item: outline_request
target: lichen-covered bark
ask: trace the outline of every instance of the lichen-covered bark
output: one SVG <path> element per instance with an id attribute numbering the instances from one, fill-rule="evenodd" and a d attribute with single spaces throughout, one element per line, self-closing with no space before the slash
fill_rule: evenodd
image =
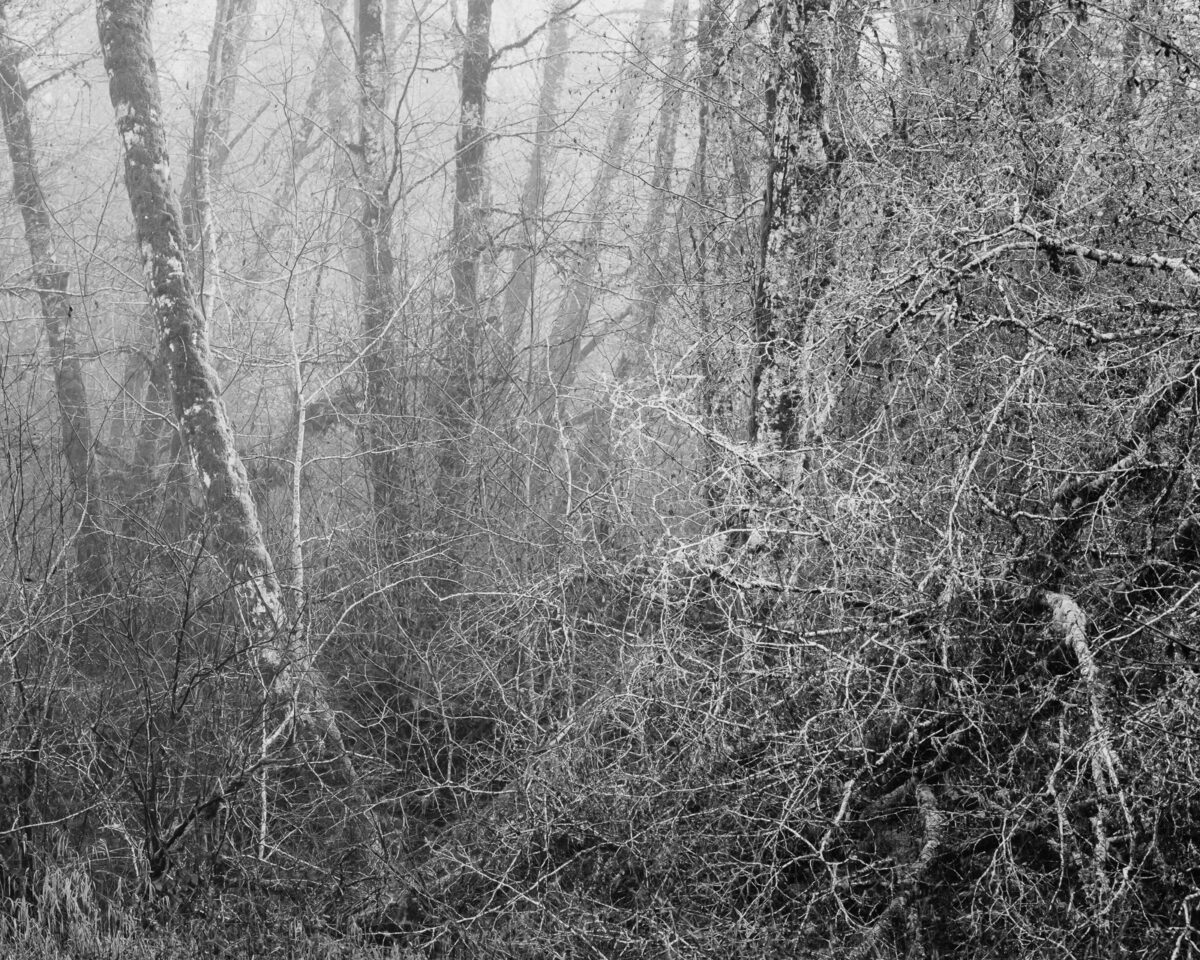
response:
<path id="1" fill-rule="evenodd" d="M 22 218 L 53 361 L 63 447 L 73 501 L 78 512 L 78 530 L 75 536 L 79 586 L 92 595 L 107 593 L 111 587 L 108 537 L 100 526 L 100 506 L 93 468 L 93 437 L 85 382 L 72 325 L 72 310 L 67 297 L 69 275 L 56 258 L 51 216 L 40 186 L 28 104 L 28 92 L 19 68 L 20 52 L 6 40 L 0 41 L 0 109 L 13 172 L 13 190 Z M 6 12 L 0 5 L 0 33 L 7 33 Z"/>
<path id="2" fill-rule="evenodd" d="M 825 139 L 824 58 L 829 52 L 829 0 L 777 0 L 772 9 L 771 40 L 772 71 L 766 88 L 766 118 L 769 139 L 767 173 L 759 240 L 759 264 L 753 299 L 753 336 L 755 356 L 751 374 L 750 439 L 774 448 L 793 448 L 801 439 L 803 411 L 799 409 L 795 371 L 787 356 L 803 350 L 807 321 L 823 270 L 812 259 L 819 252 L 812 241 L 831 166 Z"/>
<path id="3" fill-rule="evenodd" d="M 189 258 L 199 279 L 200 322 L 208 323 L 213 316 L 220 265 L 211 198 L 212 186 L 219 181 L 229 150 L 228 137 L 239 72 L 257 0 L 220 0 L 215 14 L 204 86 L 195 119 L 192 145 L 179 197 Z M 128 479 L 137 500 L 123 522 L 128 543 L 137 543 L 141 538 L 137 527 L 153 514 L 161 524 L 162 533 L 169 542 L 185 538 L 190 507 L 187 495 L 186 466 L 174 462 L 163 485 L 157 486 L 153 480 L 153 467 L 165 448 L 177 452 L 179 439 L 170 436 L 169 423 L 157 412 L 167 391 L 163 357 L 154 351 L 148 360 L 153 369 L 149 380 L 141 373 L 126 378 L 130 384 L 145 383 L 145 393 L 138 392 L 132 399 L 139 410 L 148 411 L 138 429 Z M 156 330 L 143 332 L 145 343 L 158 340 Z M 131 357 L 131 368 L 147 361 L 136 354 Z M 146 313 L 153 327 L 153 309 Z"/>
<path id="4" fill-rule="evenodd" d="M 274 691 L 282 702 L 293 702 L 297 724 L 333 759 L 334 778 L 354 795 L 358 782 L 310 652 L 288 631 L 281 587 L 263 538 L 245 469 L 237 452 L 197 305 L 187 262 L 181 215 L 171 188 L 159 89 L 149 34 L 151 0 L 102 0 L 96 5 L 99 36 L 124 157 L 125 181 L 135 225 L 136 237 L 155 314 L 160 351 L 164 357 L 182 440 L 202 491 L 214 534 L 209 541 L 229 578 L 262 666 L 274 679 Z M 374 842 L 373 821 L 360 797 L 351 826 L 364 847 Z"/>
<path id="5" fill-rule="evenodd" d="M 166 364 L 176 417 L 207 506 L 216 521 L 216 550 L 234 583 L 255 634 L 268 641 L 285 622 L 277 579 L 263 540 L 245 472 L 235 449 L 216 374 L 209 361 L 208 346 L 187 266 L 181 215 L 171 191 L 165 136 L 160 117 L 160 101 L 149 36 L 150 4 L 144 0 L 110 0 L 98 3 L 98 24 L 119 136 L 124 148 L 125 180 L 157 327 L 158 345 Z"/>

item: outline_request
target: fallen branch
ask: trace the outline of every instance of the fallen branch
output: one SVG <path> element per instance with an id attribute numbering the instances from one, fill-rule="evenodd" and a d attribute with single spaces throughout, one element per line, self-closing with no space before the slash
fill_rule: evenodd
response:
<path id="1" fill-rule="evenodd" d="M 1134 254 L 1094 247 L 1050 237 L 1028 224 L 1019 222 L 1013 225 L 1016 230 L 1030 237 L 1040 249 L 1062 255 L 1074 256 L 1103 265 L 1116 265 L 1141 269 L 1158 270 L 1179 274 L 1187 283 L 1200 285 L 1200 275 L 1185 260 L 1156 254 Z"/>

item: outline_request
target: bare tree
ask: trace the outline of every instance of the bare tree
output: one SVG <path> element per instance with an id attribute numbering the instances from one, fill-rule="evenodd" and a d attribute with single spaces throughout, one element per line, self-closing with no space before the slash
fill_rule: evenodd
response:
<path id="1" fill-rule="evenodd" d="M 64 457 L 70 485 L 70 495 L 79 518 L 75 538 L 79 585 L 90 594 L 106 594 L 112 587 L 109 553 L 109 540 L 100 523 L 100 504 L 94 467 L 94 443 L 84 373 L 73 328 L 72 309 L 68 299 L 69 273 L 58 261 L 52 227 L 52 217 L 39 182 L 37 158 L 28 106 L 29 94 L 20 70 L 22 50 L 8 38 L 7 4 L 0 3 L 0 71 L 0 109 L 13 172 L 13 191 L 24 222 L 24 230 L 53 361 Z"/>
<path id="2" fill-rule="evenodd" d="M 366 380 L 366 435 L 368 444 L 367 465 L 372 488 L 376 523 L 382 554 L 389 564 L 402 559 L 409 532 L 400 473 L 403 406 L 398 360 L 394 346 L 399 308 L 396 296 L 396 262 L 391 243 L 393 202 L 391 187 L 401 159 L 388 149 L 391 122 L 387 102 L 388 80 L 382 0 L 356 0 L 357 39 L 356 75 L 359 87 L 359 136 L 356 177 L 362 196 L 359 221 L 363 271 L 362 288 L 363 363 Z"/>
<path id="3" fill-rule="evenodd" d="M 189 244 L 201 254 L 193 260 L 198 266 L 202 315 L 208 321 L 215 306 L 214 294 L 220 270 L 211 195 L 212 187 L 219 179 L 230 150 L 229 138 L 233 104 L 236 98 L 240 67 L 257 0 L 219 0 L 215 15 L 204 84 L 193 130 L 193 140 L 182 188 L 182 211 Z"/>
<path id="4" fill-rule="evenodd" d="M 671 287 L 671 279 L 675 273 L 675 263 L 667 257 L 666 218 L 674 199 L 671 187 L 674 172 L 678 127 L 683 100 L 686 54 L 685 45 L 689 0 L 674 0 L 669 31 L 669 53 L 662 75 L 658 126 L 650 185 L 649 205 L 644 223 L 639 266 L 633 298 L 631 332 L 624 341 L 613 373 L 620 382 L 643 368 L 660 309 Z"/>
<path id="5" fill-rule="evenodd" d="M 181 215 L 171 187 L 160 96 L 150 39 L 151 0 L 100 0 L 97 6 L 97 23 L 117 129 L 123 146 L 125 182 L 171 390 L 174 413 L 211 522 L 213 550 L 230 581 L 248 634 L 280 702 L 286 709 L 284 725 L 299 725 L 333 761 L 334 778 L 352 794 L 352 835 L 363 850 L 375 843 L 375 824 L 358 791 L 358 780 L 306 638 L 289 630 L 282 589 L 265 543 L 244 467 L 237 451 L 192 285 Z"/>
<path id="6" fill-rule="evenodd" d="M 230 151 L 230 127 L 247 37 L 258 0 L 220 0 L 214 18 L 203 90 L 194 123 L 192 143 L 181 191 L 181 211 L 192 263 L 198 265 L 200 321 L 210 323 L 216 306 L 220 264 L 212 205 L 212 189 L 218 183 Z M 126 536 L 135 539 L 156 492 L 152 469 L 164 445 L 168 446 L 171 463 L 162 492 L 164 525 L 171 539 L 181 539 L 187 523 L 187 470 L 182 460 L 181 439 L 169 431 L 167 381 L 161 357 L 149 350 L 135 349 L 130 354 L 123 389 L 127 397 L 144 412 L 134 445 L 130 479 L 135 488 L 133 509 L 127 512 L 123 526 Z M 153 343 L 156 337 L 152 310 L 142 314 L 145 343 Z"/>
<path id="7" fill-rule="evenodd" d="M 551 331 L 544 368 L 548 383 L 537 406 L 541 408 L 552 393 L 569 387 L 574 380 L 592 307 L 596 296 L 600 245 L 609 222 L 614 186 L 623 167 L 633 129 L 637 103 L 646 79 L 646 64 L 655 19 L 661 14 L 663 0 L 647 0 L 641 12 L 617 82 L 617 102 L 599 158 L 599 169 L 592 189 L 586 224 L 575 269 Z"/>
<path id="8" fill-rule="evenodd" d="M 569 21 L 561 12 L 561 4 L 553 12 L 542 57 L 543 71 L 537 107 L 533 146 L 526 181 L 521 195 L 517 225 L 518 237 L 512 257 L 510 272 L 511 278 L 505 290 L 503 314 L 505 324 L 501 348 L 512 354 L 523 329 L 530 330 L 530 341 L 536 326 L 533 301 L 536 279 L 543 206 L 548 188 L 553 135 L 558 125 L 557 106 L 560 89 L 566 72 L 570 40 Z"/>
<path id="9" fill-rule="evenodd" d="M 450 253 L 451 299 L 447 317 L 441 393 L 438 403 L 442 430 L 438 459 L 438 534 L 450 541 L 440 549 L 436 590 L 444 595 L 461 585 L 466 513 L 468 509 L 467 480 L 469 439 L 478 414 L 480 352 L 484 323 L 480 300 L 480 267 L 487 244 L 484 202 L 486 185 L 487 85 L 493 62 L 490 41 L 492 0 L 468 0 L 459 80 L 459 125 L 455 147 L 455 186 Z"/>

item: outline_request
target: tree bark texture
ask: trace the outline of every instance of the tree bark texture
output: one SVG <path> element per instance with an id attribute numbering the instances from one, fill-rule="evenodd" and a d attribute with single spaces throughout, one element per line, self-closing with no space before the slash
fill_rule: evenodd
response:
<path id="1" fill-rule="evenodd" d="M 779 0 L 773 5 L 770 41 L 773 67 L 766 91 L 766 117 L 769 140 L 766 184 L 760 225 L 758 267 L 753 298 L 753 339 L 755 350 L 751 378 L 750 439 L 775 448 L 793 448 L 801 439 L 804 411 L 799 408 L 800 391 L 788 355 L 804 350 L 807 321 L 823 271 L 814 263 L 816 222 L 826 190 L 830 164 L 826 152 L 823 60 L 828 54 L 828 0 Z"/>
<path id="2" fill-rule="evenodd" d="M 181 211 L 190 262 L 198 268 L 200 321 L 206 325 L 212 318 L 220 266 L 211 194 L 229 154 L 229 129 L 247 34 L 258 0 L 220 0 L 215 14 L 204 87 L 194 123 L 192 144 L 181 192 Z M 136 508 L 126 517 L 125 534 L 136 536 L 136 526 L 152 513 L 156 495 L 161 495 L 161 508 L 157 513 L 169 543 L 185 538 L 189 511 L 185 466 L 174 462 L 160 491 L 155 489 L 152 469 L 164 446 L 177 453 L 178 439 L 169 437 L 167 420 L 156 412 L 162 405 L 156 386 L 167 383 L 163 357 L 156 351 L 148 356 L 154 369 L 147 382 L 144 375 L 129 380 L 146 382 L 145 394 L 136 394 L 135 403 L 152 413 L 142 421 L 133 453 L 131 480 L 138 490 Z M 146 316 L 151 329 L 144 337 L 149 344 L 157 341 L 152 310 Z M 130 365 L 146 363 L 142 356 L 132 356 Z"/>
<path id="3" fill-rule="evenodd" d="M 92 596 L 107 593 L 112 587 L 108 538 L 100 525 L 100 504 L 93 466 L 94 443 L 85 381 L 72 324 L 72 309 L 68 301 L 69 272 L 59 263 L 54 244 L 51 215 L 40 186 L 28 102 L 28 91 L 19 68 L 20 52 L 6 40 L 0 48 L 0 107 L 13 173 L 13 193 L 20 209 L 53 362 L 64 458 L 67 468 L 71 498 L 79 517 L 75 540 L 79 585 Z M 7 31 L 6 12 L 0 5 L 0 30 Z"/>
<path id="4" fill-rule="evenodd" d="M 460 70 L 459 126 L 456 140 L 455 195 L 450 245 L 452 294 L 445 337 L 445 378 L 439 405 L 442 431 L 438 457 L 439 509 L 437 519 L 438 534 L 449 539 L 439 552 L 436 589 L 441 595 L 461 587 L 464 546 L 461 541 L 469 508 L 468 480 L 470 435 L 479 415 L 481 347 L 485 320 L 481 310 L 479 281 L 481 262 L 487 246 L 484 200 L 486 187 L 487 85 L 492 65 L 490 42 L 492 0 L 468 0 L 466 29 Z"/>
<path id="5" fill-rule="evenodd" d="M 96 8 L 99 36 L 124 157 L 125 178 L 138 245 L 155 314 L 160 350 L 164 358 L 181 436 L 202 492 L 213 527 L 212 542 L 217 558 L 230 579 L 256 652 L 280 702 L 293 702 L 294 719 L 333 761 L 333 777 L 356 798 L 357 778 L 310 652 L 288 630 L 281 586 L 264 541 L 244 466 L 237 452 L 197 306 L 187 262 L 181 214 L 171 189 L 165 133 L 161 123 L 161 102 L 149 31 L 151 0 L 100 0 Z M 355 839 L 365 846 L 374 840 L 373 820 L 359 797 L 351 824 Z"/>
<path id="6" fill-rule="evenodd" d="M 409 522 L 405 505 L 401 451 L 404 405 L 395 346 L 395 324 L 399 313 L 395 295 L 396 264 L 391 242 L 392 218 L 391 182 L 400 158 L 389 156 L 387 147 L 390 119 L 387 110 L 387 79 L 382 0 L 356 0 L 357 46 L 356 70 L 359 87 L 359 147 L 357 179 L 362 198 L 358 221 L 363 255 L 361 305 L 364 342 L 363 364 L 366 381 L 365 431 L 368 447 L 367 466 L 372 489 L 376 527 L 382 556 L 389 564 L 400 561 L 408 552 Z"/>

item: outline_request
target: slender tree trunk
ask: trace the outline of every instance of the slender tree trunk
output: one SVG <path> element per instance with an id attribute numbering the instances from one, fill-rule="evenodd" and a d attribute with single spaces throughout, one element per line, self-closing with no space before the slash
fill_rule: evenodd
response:
<path id="1" fill-rule="evenodd" d="M 676 275 L 677 257 L 668 259 L 664 225 L 668 210 L 675 200 L 670 188 L 674 171 L 678 124 L 683 96 L 688 0 L 674 0 L 669 28 L 667 61 L 662 73 L 661 98 L 647 212 L 644 222 L 630 314 L 629 332 L 623 337 L 613 369 L 615 381 L 622 383 L 646 369 L 650 346 L 661 306 L 668 297 Z M 590 416 L 573 473 L 579 485 L 592 492 L 607 490 L 611 486 L 616 458 L 614 454 L 611 417 L 602 409 L 596 409 Z M 597 517 L 593 522 L 593 531 L 600 540 L 608 539 L 609 525 L 606 517 Z"/>
<path id="2" fill-rule="evenodd" d="M 558 396 L 570 389 L 576 378 L 598 281 L 601 242 L 607 227 L 616 177 L 624 169 L 639 98 L 648 72 L 652 31 L 662 11 L 662 0 L 647 0 L 641 12 L 618 79 L 616 109 L 609 123 L 596 180 L 593 187 L 584 235 L 577 256 L 575 270 L 554 321 L 543 358 L 539 357 L 535 380 L 530 389 L 532 434 L 528 456 L 532 468 L 547 472 L 564 431 L 559 416 Z M 587 421 L 579 477 L 569 462 L 551 514 L 560 519 L 570 515 L 577 493 L 596 482 L 595 458 L 588 457 L 589 448 L 606 446 L 607 425 L 600 420 L 603 414 L 595 409 Z M 541 498 L 531 483 L 530 501 Z M 606 536 L 603 529 L 596 531 L 598 537 Z"/>
<path id="3" fill-rule="evenodd" d="M 527 179 L 520 201 L 517 246 L 512 255 L 511 278 L 505 292 L 503 314 L 505 323 L 503 345 L 507 352 L 501 359 L 502 366 L 507 367 L 522 331 L 537 324 L 532 307 L 537 261 L 541 241 L 540 232 L 543 206 L 549 183 L 549 162 L 552 151 L 552 138 L 557 125 L 557 99 L 566 70 L 570 37 L 567 19 L 556 10 L 553 14 L 543 54 L 543 74 L 539 97 L 534 142 Z"/>
<path id="4" fill-rule="evenodd" d="M 354 94 L 350 87 L 350 72 L 345 68 L 354 58 L 342 21 L 349 0 L 330 0 L 321 4 L 322 44 L 318 53 L 311 83 L 300 120 L 291 139 L 289 154 L 289 175 L 281 178 L 275 190 L 270 207 L 271 217 L 258 229 L 250 276 L 256 278 L 261 276 L 273 248 L 308 174 L 303 168 L 305 161 L 328 141 L 347 142 L 356 135 L 346 127 L 355 121 Z M 336 164 L 340 158 L 339 150 L 332 162 Z"/>
<path id="5" fill-rule="evenodd" d="M 625 163 L 638 99 L 645 80 L 649 42 L 655 20 L 661 15 L 662 0 L 648 0 L 642 12 L 619 79 L 616 111 L 609 124 L 596 181 L 592 191 L 587 223 L 575 272 L 550 335 L 545 368 L 549 381 L 549 394 L 539 400 L 541 406 L 556 392 L 573 384 L 582 344 L 596 291 L 600 244 L 605 230 L 615 182 Z"/>
<path id="6" fill-rule="evenodd" d="M 721 451 L 708 437 L 714 435 L 718 428 L 719 365 L 715 357 L 715 326 L 708 288 L 710 264 L 709 240 L 711 215 L 707 213 L 712 202 L 708 180 L 709 152 L 712 132 L 713 92 L 720 84 L 715 40 L 723 34 L 724 0 L 707 0 L 699 21 L 697 43 L 699 62 L 696 84 L 698 105 L 696 150 L 693 175 L 689 184 L 689 195 L 694 196 L 700 212 L 699 222 L 691 226 L 694 264 L 693 285 L 696 291 L 699 334 L 698 354 L 699 378 L 698 388 L 701 417 L 707 433 L 702 452 L 705 502 L 708 509 L 715 509 L 721 501 L 723 492 L 718 480 Z"/>
<path id="7" fill-rule="evenodd" d="M 451 273 L 452 295 L 446 332 L 445 380 L 440 405 L 443 431 L 438 459 L 439 508 L 437 522 L 439 535 L 447 539 L 436 574 L 438 594 L 452 592 L 461 586 L 466 514 L 469 510 L 468 475 L 470 435 L 479 415 L 481 346 L 484 321 L 481 311 L 479 280 L 482 259 L 487 246 L 485 213 L 487 84 L 492 65 L 490 39 L 492 0 L 468 0 L 466 29 L 460 72 L 460 115 L 456 144 L 455 189 L 451 243 Z"/>
<path id="8" fill-rule="evenodd" d="M 1119 100 L 1119 109 L 1122 119 L 1128 120 L 1135 114 L 1137 105 L 1145 94 L 1139 67 L 1142 50 L 1142 23 L 1146 13 L 1146 0 L 1130 0 L 1128 18 L 1123 30 L 1121 55 L 1123 79 Z"/>
<path id="9" fill-rule="evenodd" d="M 661 85 L 662 104 L 659 111 L 653 170 L 651 176 L 649 206 L 644 224 L 640 264 L 634 294 L 631 336 L 626 338 L 615 367 L 617 381 L 624 381 L 643 368 L 661 307 L 671 287 L 675 265 L 664 256 L 667 247 L 664 227 L 667 212 L 674 199 L 670 188 L 674 171 L 678 126 L 683 97 L 685 61 L 685 39 L 689 0 L 674 0 L 670 23 L 669 54 Z"/>
<path id="10" fill-rule="evenodd" d="M 357 76 L 360 94 L 360 120 L 357 180 L 362 194 L 359 225 L 363 262 L 361 301 L 364 346 L 363 363 L 366 380 L 365 433 L 368 444 L 367 465 L 372 488 L 376 526 L 382 557 L 389 565 L 399 561 L 407 554 L 408 520 L 403 489 L 401 448 L 404 407 L 395 346 L 395 327 L 399 311 L 396 299 L 396 265 L 391 243 L 392 217 L 391 182 L 399 158 L 390 156 L 387 147 L 391 121 L 387 109 L 387 77 L 382 0 L 357 0 Z"/>
<path id="11" fill-rule="evenodd" d="M 291 717 L 333 762 L 333 780 L 351 795 L 351 832 L 357 849 L 366 850 L 375 844 L 375 828 L 311 652 L 288 629 L 281 586 L 265 544 L 243 464 L 235 446 L 192 285 L 180 210 L 171 189 L 159 89 L 150 40 L 151 0 L 99 0 L 96 11 L 99 33 L 118 133 L 123 144 L 125 181 L 171 391 L 174 411 L 187 455 L 202 491 L 214 534 L 209 540 L 232 585 L 251 643 L 281 705 L 291 704 Z"/>
<path id="12" fill-rule="evenodd" d="M 218 251 L 211 204 L 211 187 L 219 178 L 229 152 L 228 137 L 233 104 L 235 100 L 240 67 L 249 27 L 255 12 L 257 0 L 218 0 L 209 50 L 206 78 L 194 126 L 192 147 L 182 188 L 182 212 L 189 246 L 200 254 L 192 260 L 198 265 L 202 317 L 211 322 L 219 268 Z"/>
<path id="13" fill-rule="evenodd" d="M 804 350 L 807 323 L 823 271 L 813 260 L 820 255 L 814 236 L 831 164 L 826 153 L 823 58 L 831 46 L 823 34 L 827 27 L 829 0 L 776 0 L 772 10 L 771 46 L 774 69 L 766 91 L 766 124 L 769 136 L 767 173 L 760 227 L 758 268 L 753 297 L 753 338 L 755 353 L 751 375 L 750 439 L 773 448 L 793 448 L 801 441 L 804 411 L 800 409 L 797 354 Z"/>
<path id="14" fill-rule="evenodd" d="M 69 275 L 56 258 L 51 216 L 39 183 L 28 104 L 28 92 L 19 68 L 20 52 L 5 40 L 0 48 L 0 109 L 13 172 L 13 191 L 24 222 L 24 229 L 53 360 L 63 448 L 73 501 L 79 517 L 75 539 L 79 584 L 89 595 L 108 593 L 112 587 L 108 538 L 100 525 L 100 505 L 93 467 L 93 438 L 85 381 L 72 325 L 72 310 L 67 298 Z M 7 32 L 6 11 L 0 4 L 0 32 Z"/>

